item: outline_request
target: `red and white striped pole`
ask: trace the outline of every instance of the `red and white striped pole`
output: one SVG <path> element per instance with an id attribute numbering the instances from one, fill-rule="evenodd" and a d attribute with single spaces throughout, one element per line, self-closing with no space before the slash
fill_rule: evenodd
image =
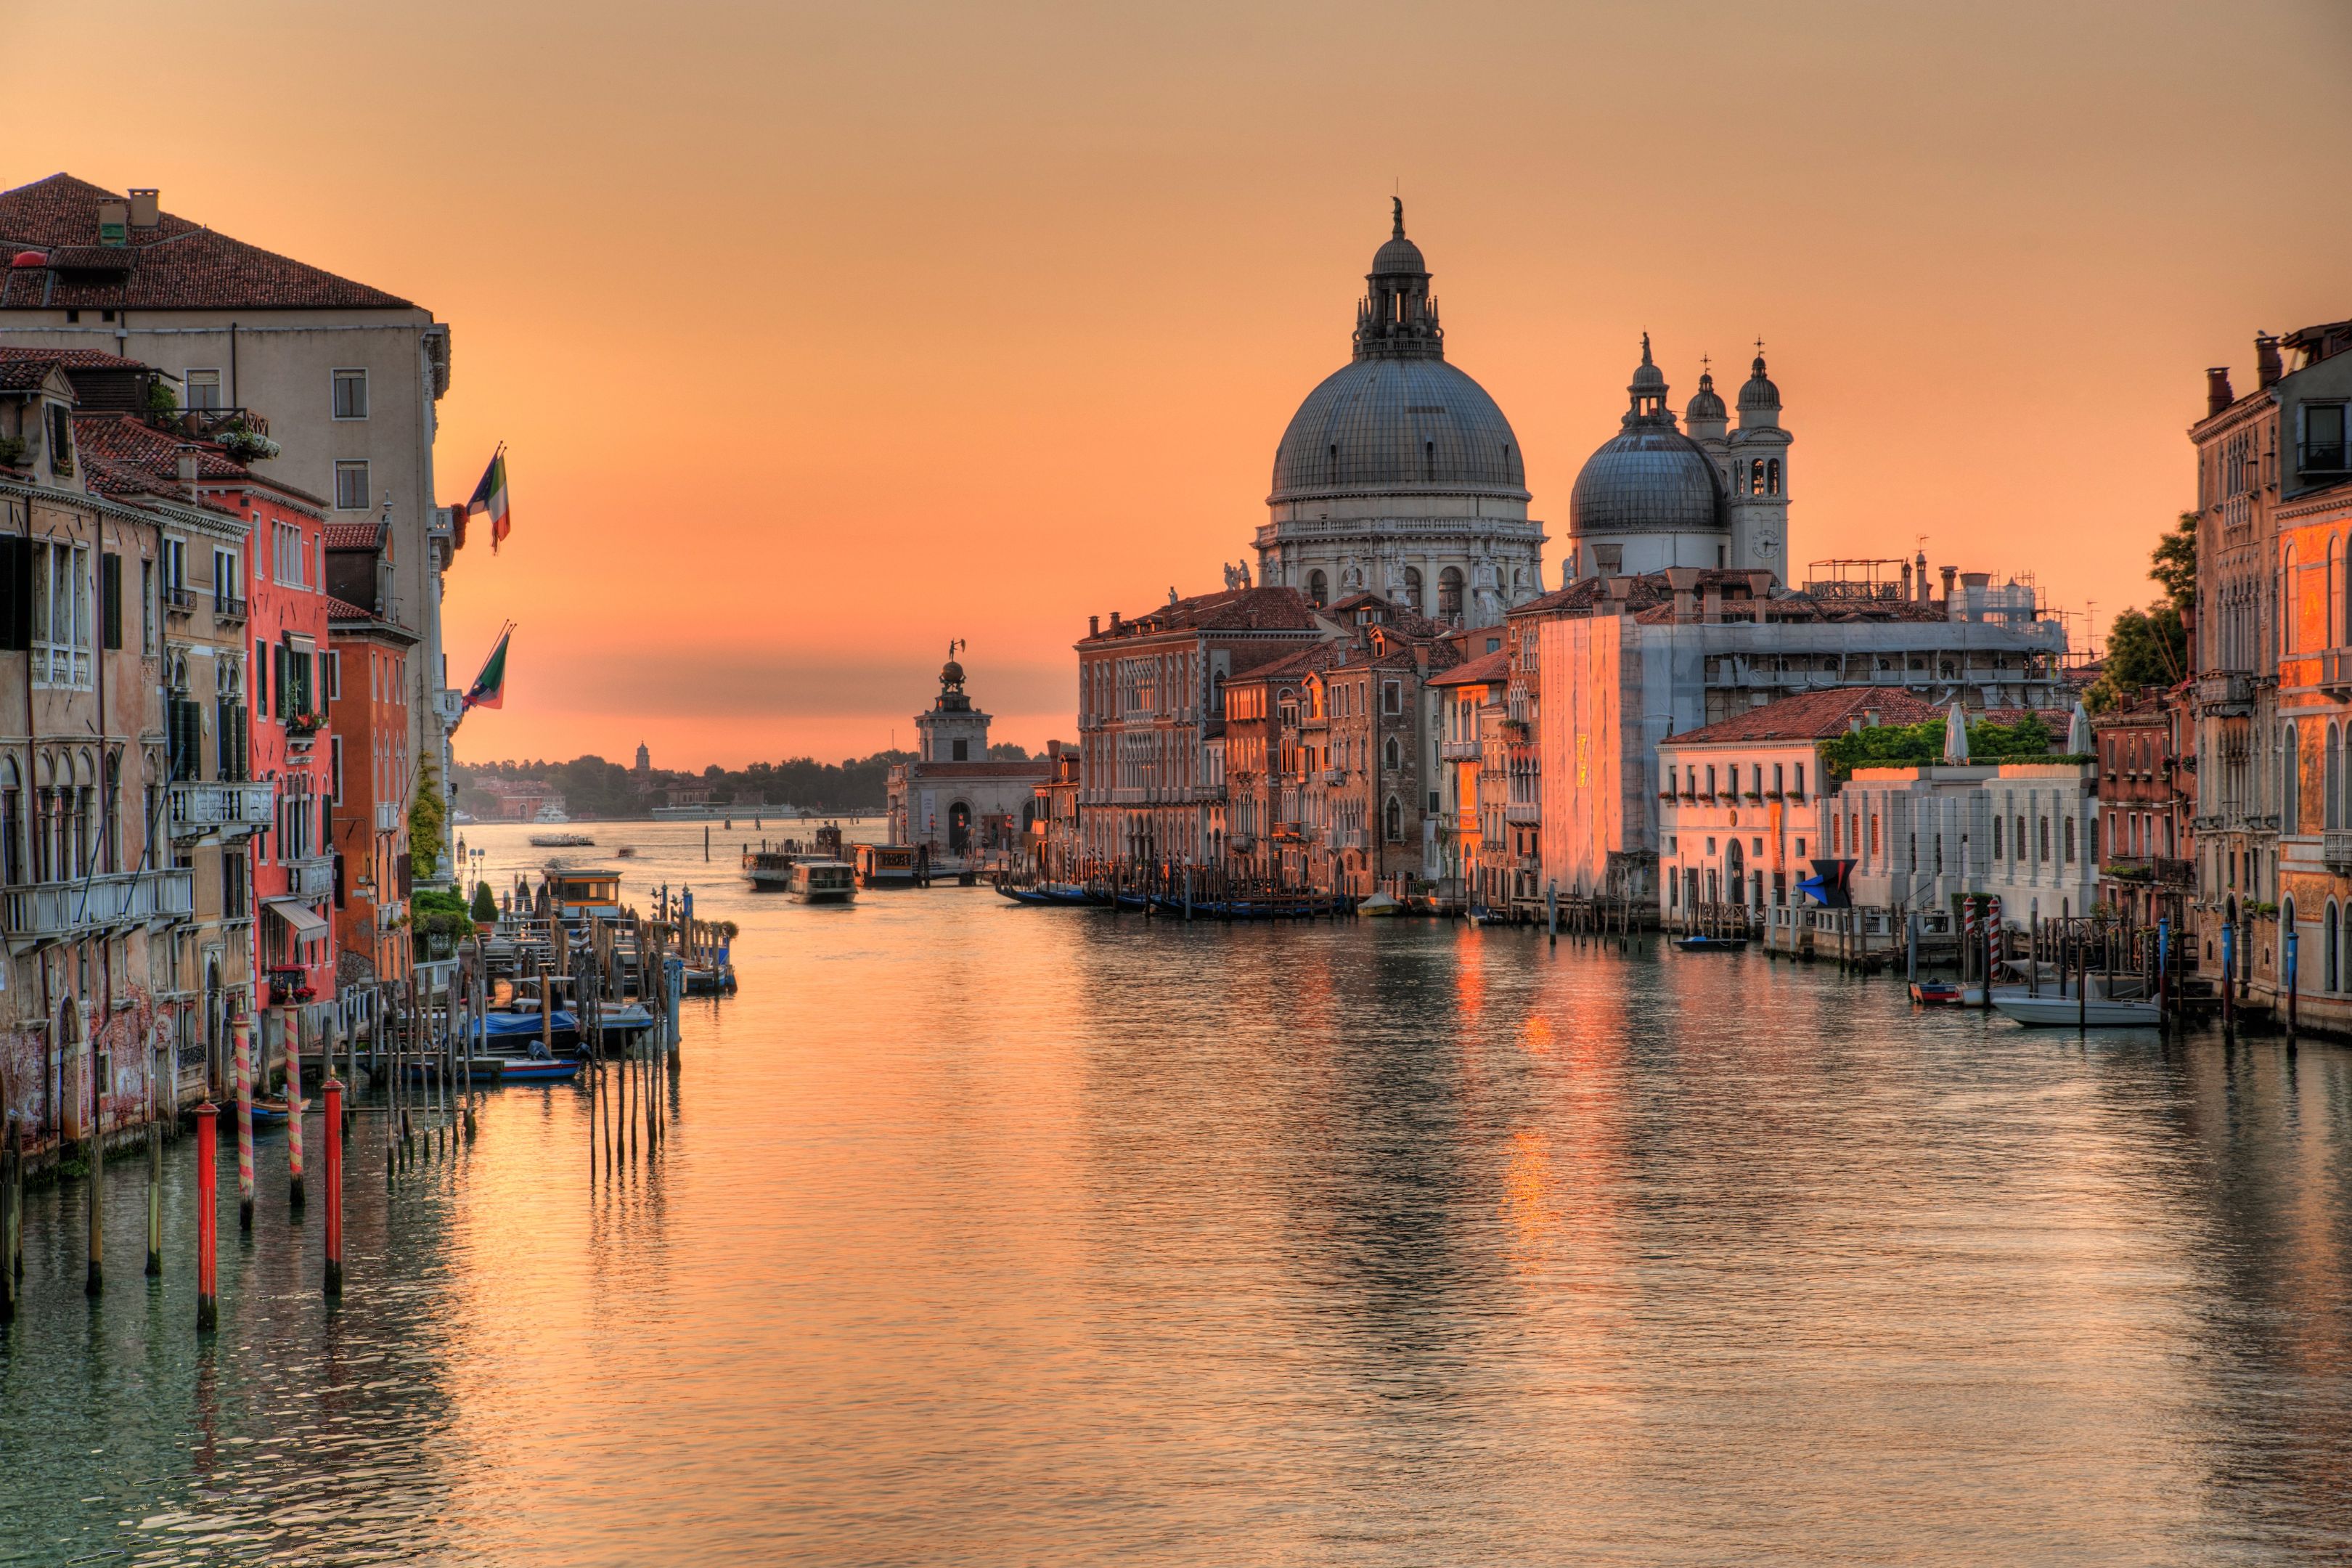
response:
<path id="1" fill-rule="evenodd" d="M 305 1206 L 303 1116 L 305 1106 L 302 1090 L 301 1066 L 302 1032 L 299 1007 L 288 1008 L 284 1036 L 287 1052 L 288 1148 L 290 1210 L 298 1215 Z"/>
<path id="2" fill-rule="evenodd" d="M 216 1279 L 217 1153 L 216 1108 L 208 1098 L 195 1109 L 197 1138 L 197 1270 L 198 1290 L 197 1326 L 200 1331 L 211 1331 L 217 1327 Z"/>
<path id="3" fill-rule="evenodd" d="M 233 1024 L 233 1076 L 236 1107 L 236 1142 L 241 1232 L 251 1233 L 255 1206 L 255 1184 L 253 1152 L 253 1071 L 251 1031 L 248 1018 L 241 1013 Z"/>

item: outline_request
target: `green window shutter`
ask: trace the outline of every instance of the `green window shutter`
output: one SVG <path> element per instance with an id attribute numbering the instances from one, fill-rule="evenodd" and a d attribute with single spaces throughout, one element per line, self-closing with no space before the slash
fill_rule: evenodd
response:
<path id="1" fill-rule="evenodd" d="M 26 650 L 30 644 L 32 581 L 31 542 L 27 536 L 18 535 L 0 539 L 0 649 Z"/>

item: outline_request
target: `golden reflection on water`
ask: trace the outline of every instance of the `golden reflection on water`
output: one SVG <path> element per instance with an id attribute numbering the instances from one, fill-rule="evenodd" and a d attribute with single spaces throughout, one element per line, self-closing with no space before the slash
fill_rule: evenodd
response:
<path id="1" fill-rule="evenodd" d="M 28 1211 L 30 1315 L 0 1354 L 0 1562 L 124 1552 L 155 1562 L 769 1563 L 2285 1562 L 2352 1557 L 2347 1057 L 2334 1047 L 2024 1033 L 1974 1014 L 1914 1014 L 1895 988 L 1746 956 L 1661 955 L 1420 921 L 1233 927 L 1012 907 L 983 889 L 868 896 L 844 911 L 749 895 L 688 826 L 630 827 L 629 889 L 692 879 L 703 910 L 741 921 L 740 997 L 688 1004 L 669 1142 L 592 1179 L 584 1090 L 499 1090 L 473 1145 L 385 1187 L 369 1117 L 352 1157 L 352 1292 L 331 1314 L 316 1297 L 318 1204 L 299 1227 L 283 1215 L 281 1142 L 263 1143 L 264 1220 L 249 1250 L 224 1226 L 224 1333 L 198 1352 L 183 1258 L 152 1300 L 135 1283 L 84 1304 L 70 1194 L 36 1194 Z M 111 1246 L 137 1257 L 137 1172 L 116 1170 Z M 495 875 L 532 859 L 520 829 L 488 829 Z M 173 1236 L 187 1220 L 186 1145 L 174 1150 Z"/>

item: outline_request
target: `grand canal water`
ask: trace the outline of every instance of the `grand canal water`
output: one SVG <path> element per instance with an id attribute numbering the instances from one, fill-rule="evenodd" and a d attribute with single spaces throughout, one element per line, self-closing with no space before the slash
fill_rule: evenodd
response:
<path id="1" fill-rule="evenodd" d="M 349 1205 L 352 1286 L 337 1310 L 319 1299 L 320 1210 L 289 1223 L 280 1139 L 264 1138 L 261 1221 L 243 1246 L 225 1177 L 222 1331 L 207 1344 L 193 1331 L 192 1140 L 172 1151 L 169 1277 L 142 1280 L 139 1170 L 110 1177 L 112 1286 L 94 1307 L 81 1295 L 78 1186 L 32 1197 L 27 1316 L 0 1341 L 0 1559 L 11 1562 L 648 1563 L 2288 1563 L 2352 1557 L 2352 1057 L 2332 1047 L 2024 1032 L 1972 1013 L 1915 1016 L 1894 986 L 1749 957 L 1628 956 L 1433 922 L 1231 928 L 1011 907 L 983 889 L 871 896 L 846 910 L 750 895 L 701 855 L 698 826 L 598 828 L 636 847 L 629 894 L 665 876 L 741 925 L 740 996 L 688 1007 L 672 1142 L 615 1180 L 591 1182 L 584 1091 L 496 1091 L 470 1151 L 384 1188 L 379 1130 L 362 1118 Z M 520 829 L 476 829 L 495 874 L 531 863 Z"/>

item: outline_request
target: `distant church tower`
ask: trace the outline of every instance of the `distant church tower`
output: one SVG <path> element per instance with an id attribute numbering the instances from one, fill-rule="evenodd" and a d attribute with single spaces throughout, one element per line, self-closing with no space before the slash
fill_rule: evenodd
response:
<path id="1" fill-rule="evenodd" d="M 1766 375 L 1766 361 L 1759 351 L 1753 362 L 1751 376 L 1738 395 L 1738 426 L 1725 442 L 1731 526 L 1730 563 L 1737 568 L 1760 567 L 1771 570 L 1781 583 L 1788 584 L 1788 448 L 1794 437 L 1780 426 L 1781 400 L 1776 385 Z"/>
<path id="2" fill-rule="evenodd" d="M 650 772 L 650 755 L 648 746 L 641 742 L 635 751 L 634 771 L 641 776 Z"/>
<path id="3" fill-rule="evenodd" d="M 940 672 L 940 692 L 932 709 L 913 718 L 919 732 L 919 760 L 924 763 L 977 762 L 986 760 L 991 715 L 974 708 L 964 689 L 965 671 L 953 657 L 958 644 L 950 644 L 950 656 Z"/>

